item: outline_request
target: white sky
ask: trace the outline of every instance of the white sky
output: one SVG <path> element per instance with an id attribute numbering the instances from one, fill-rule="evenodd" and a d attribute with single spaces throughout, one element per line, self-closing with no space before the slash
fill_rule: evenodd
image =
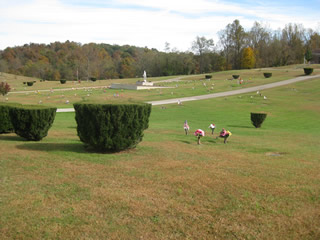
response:
<path id="1" fill-rule="evenodd" d="M 246 30 L 250 29 L 255 21 L 261 22 L 274 30 L 285 27 L 288 23 L 302 23 L 304 27 L 319 31 L 320 23 L 319 13 L 320 7 L 320 0 L 303 1 L 285 0 L 280 3 L 270 0 L 265 2 L 248 0 L 237 1 L 211 0 L 75 0 L 0 0 L 0 50 L 10 47 L 19 46 L 28 43 L 49 43 L 57 41 L 63 42 L 67 40 L 78 42 L 83 44 L 91 42 L 123 45 L 127 44 L 142 47 L 156 48 L 160 50 L 164 50 L 165 42 L 169 42 L 171 47 L 183 51 L 190 49 L 192 41 L 198 36 L 204 36 L 208 38 L 213 38 L 215 43 L 219 42 L 217 32 L 236 19 L 240 19 L 240 23 Z"/>

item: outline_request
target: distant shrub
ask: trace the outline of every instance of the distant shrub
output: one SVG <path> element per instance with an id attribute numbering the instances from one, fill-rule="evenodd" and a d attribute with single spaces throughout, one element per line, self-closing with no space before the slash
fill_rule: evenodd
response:
<path id="1" fill-rule="evenodd" d="M 313 68 L 304 68 L 304 71 L 305 75 L 309 75 L 313 73 Z"/>
<path id="2" fill-rule="evenodd" d="M 257 128 L 260 128 L 265 119 L 266 119 L 267 115 L 266 113 L 251 113 L 251 121 L 253 125 Z"/>
<path id="3" fill-rule="evenodd" d="M 5 133 L 9 133 L 14 131 L 14 128 L 11 122 L 10 116 L 9 112 L 11 107 L 17 106 L 21 104 L 5 103 L 0 103 L 0 134 Z"/>
<path id="4" fill-rule="evenodd" d="M 0 94 L 4 95 L 3 96 L 7 94 L 11 89 L 8 83 L 2 82 L 0 84 Z"/>
<path id="5" fill-rule="evenodd" d="M 238 79 L 240 76 L 241 75 L 232 75 L 233 79 Z"/>
<path id="6" fill-rule="evenodd" d="M 266 78 L 270 78 L 272 75 L 272 73 L 263 73 L 264 77 Z"/>
<path id="7" fill-rule="evenodd" d="M 90 80 L 94 82 L 98 79 L 94 77 L 90 77 Z"/>
<path id="8" fill-rule="evenodd" d="M 149 117 L 151 112 L 151 104 L 105 104 L 83 103 L 76 103 L 74 106 L 76 114 L 75 118 L 77 123 L 77 130 L 80 140 L 90 147 L 97 151 L 103 152 L 108 151 L 114 152 L 134 147 L 143 139 L 143 130 L 148 128 Z"/>
<path id="9" fill-rule="evenodd" d="M 27 82 L 27 86 L 33 86 L 33 83 L 35 82 Z"/>
<path id="10" fill-rule="evenodd" d="M 65 79 L 61 79 L 60 82 L 61 84 L 65 84 L 66 82 L 66 80 Z"/>
<path id="11" fill-rule="evenodd" d="M 28 140 L 39 141 L 47 135 L 50 128 L 54 120 L 56 113 L 56 108 L 42 106 L 24 105 L 20 105 L 22 106 L 12 107 L 9 112 L 11 121 L 14 128 L 14 132 L 18 135 Z"/>
<path id="12" fill-rule="evenodd" d="M 211 79 L 212 77 L 212 75 L 205 75 L 206 80 L 207 79 Z"/>
<path id="13" fill-rule="evenodd" d="M 23 82 L 23 84 L 26 84 L 28 82 Z"/>

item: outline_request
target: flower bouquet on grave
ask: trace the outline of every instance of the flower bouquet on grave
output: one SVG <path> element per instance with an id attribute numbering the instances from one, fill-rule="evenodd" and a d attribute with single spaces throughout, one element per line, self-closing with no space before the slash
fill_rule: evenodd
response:
<path id="1" fill-rule="evenodd" d="M 200 141 L 201 137 L 205 136 L 205 132 L 203 130 L 199 129 L 197 129 L 194 134 L 197 138 L 198 142 L 198 145 L 200 145 Z"/>
<path id="2" fill-rule="evenodd" d="M 212 133 L 212 136 L 214 134 L 215 126 L 215 124 L 210 124 L 209 127 L 211 129 Z"/>
<path id="3" fill-rule="evenodd" d="M 184 126 L 185 134 L 188 135 L 188 133 L 189 129 L 190 129 L 188 124 L 187 121 L 187 119 L 184 124 Z"/>

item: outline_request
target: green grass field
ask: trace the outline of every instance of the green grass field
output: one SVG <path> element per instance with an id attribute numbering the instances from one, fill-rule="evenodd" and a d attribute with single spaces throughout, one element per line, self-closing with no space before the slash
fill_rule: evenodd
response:
<path id="1" fill-rule="evenodd" d="M 0 134 L 0 239 L 320 239 L 320 124 L 320 78 L 263 91 L 267 101 L 255 93 L 237 96 L 200 101 L 186 102 L 180 105 L 153 106 L 149 126 L 142 141 L 137 148 L 113 154 L 86 152 L 77 135 L 74 113 L 57 113 L 55 121 L 47 137 L 40 142 L 28 142 L 13 134 Z M 124 99 L 154 100 L 156 90 L 139 92 L 123 91 Z M 255 129 L 250 122 L 251 111 L 261 111 L 269 113 L 261 129 Z M 92 93 L 97 99 L 115 101 L 122 98 L 112 98 L 109 88 L 105 94 L 102 89 Z M 298 68 L 279 70 L 283 80 L 302 74 Z M 233 132 L 227 143 L 215 138 L 222 127 Z M 231 88 L 228 73 L 219 73 L 222 91 Z M 185 85 L 202 87 L 201 75 L 187 78 Z M 191 134 L 198 128 L 205 130 L 207 135 L 201 139 L 201 145 L 197 145 L 196 137 Z M 260 73 L 258 69 L 241 73 L 246 81 Z M 52 93 L 49 104 L 63 106 L 62 102 Z M 191 129 L 189 136 L 184 134 L 183 124 L 187 119 Z M 213 137 L 208 127 L 213 122 L 218 127 Z M 17 100 L 33 101 L 30 96 L 18 95 Z M 178 88 L 174 91 L 190 95 L 193 90 L 183 90 Z M 158 98 L 165 98 L 170 95 L 169 91 Z M 261 77 L 260 81 L 274 81 L 274 79 L 266 80 Z M 290 77 L 284 76 L 287 70 Z M 8 95 L 10 102 L 14 97 Z"/>
<path id="2" fill-rule="evenodd" d="M 304 75 L 303 69 L 304 65 L 295 65 L 295 66 L 284 68 L 246 70 L 237 70 L 213 73 L 211 81 L 205 80 L 205 74 L 201 75 L 180 76 L 181 81 L 168 83 L 163 82 L 157 83 L 157 81 L 173 78 L 177 78 L 178 76 L 154 78 L 147 79 L 158 85 L 172 88 L 137 91 L 133 90 L 110 89 L 105 88 L 113 83 L 135 83 L 138 79 L 100 80 L 93 82 L 83 81 L 80 83 L 68 80 L 66 84 L 62 84 L 58 81 L 50 81 L 42 82 L 38 79 L 34 79 L 20 76 L 9 75 L 4 73 L 0 75 L 0 80 L 6 80 L 13 89 L 11 91 L 30 91 L 18 94 L 11 93 L 4 97 L 0 96 L 0 101 L 18 102 L 28 104 L 38 104 L 51 105 L 61 108 L 70 108 L 74 102 L 90 100 L 91 101 L 116 102 L 132 100 L 147 101 L 186 97 L 233 90 L 265 84 L 289 79 Z M 244 81 L 241 85 L 238 80 L 232 80 L 232 74 L 239 74 Z M 320 73 L 320 65 L 313 65 L 314 71 L 314 75 Z M 264 78 L 263 72 L 273 72 L 272 78 Z M 35 85 L 28 87 L 22 83 L 29 81 L 36 81 Z M 44 92 L 38 90 L 49 90 Z M 62 91 L 61 89 L 68 89 Z"/>

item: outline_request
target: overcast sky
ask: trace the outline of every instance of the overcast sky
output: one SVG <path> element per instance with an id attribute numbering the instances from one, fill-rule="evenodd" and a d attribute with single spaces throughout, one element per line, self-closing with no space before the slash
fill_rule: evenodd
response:
<path id="1" fill-rule="evenodd" d="M 63 42 L 67 40 L 78 42 L 83 44 L 91 42 L 123 45 L 127 44 L 142 47 L 156 48 L 164 51 L 165 41 L 182 52 L 190 49 L 192 41 L 198 36 L 203 36 L 214 39 L 217 44 L 218 38 L 217 32 L 225 28 L 228 23 L 232 23 L 236 19 L 240 20 L 240 24 L 247 30 L 251 28 L 255 20 L 264 24 L 274 30 L 285 27 L 288 23 L 302 23 L 304 27 L 320 31 L 320 0 L 299 1 L 295 0 L 288 1 L 262 0 L 255 1 L 249 0 L 236 1 L 218 0 L 0 0 L 0 50 L 10 47 L 19 46 L 28 43 L 49 43 L 57 41 Z"/>

